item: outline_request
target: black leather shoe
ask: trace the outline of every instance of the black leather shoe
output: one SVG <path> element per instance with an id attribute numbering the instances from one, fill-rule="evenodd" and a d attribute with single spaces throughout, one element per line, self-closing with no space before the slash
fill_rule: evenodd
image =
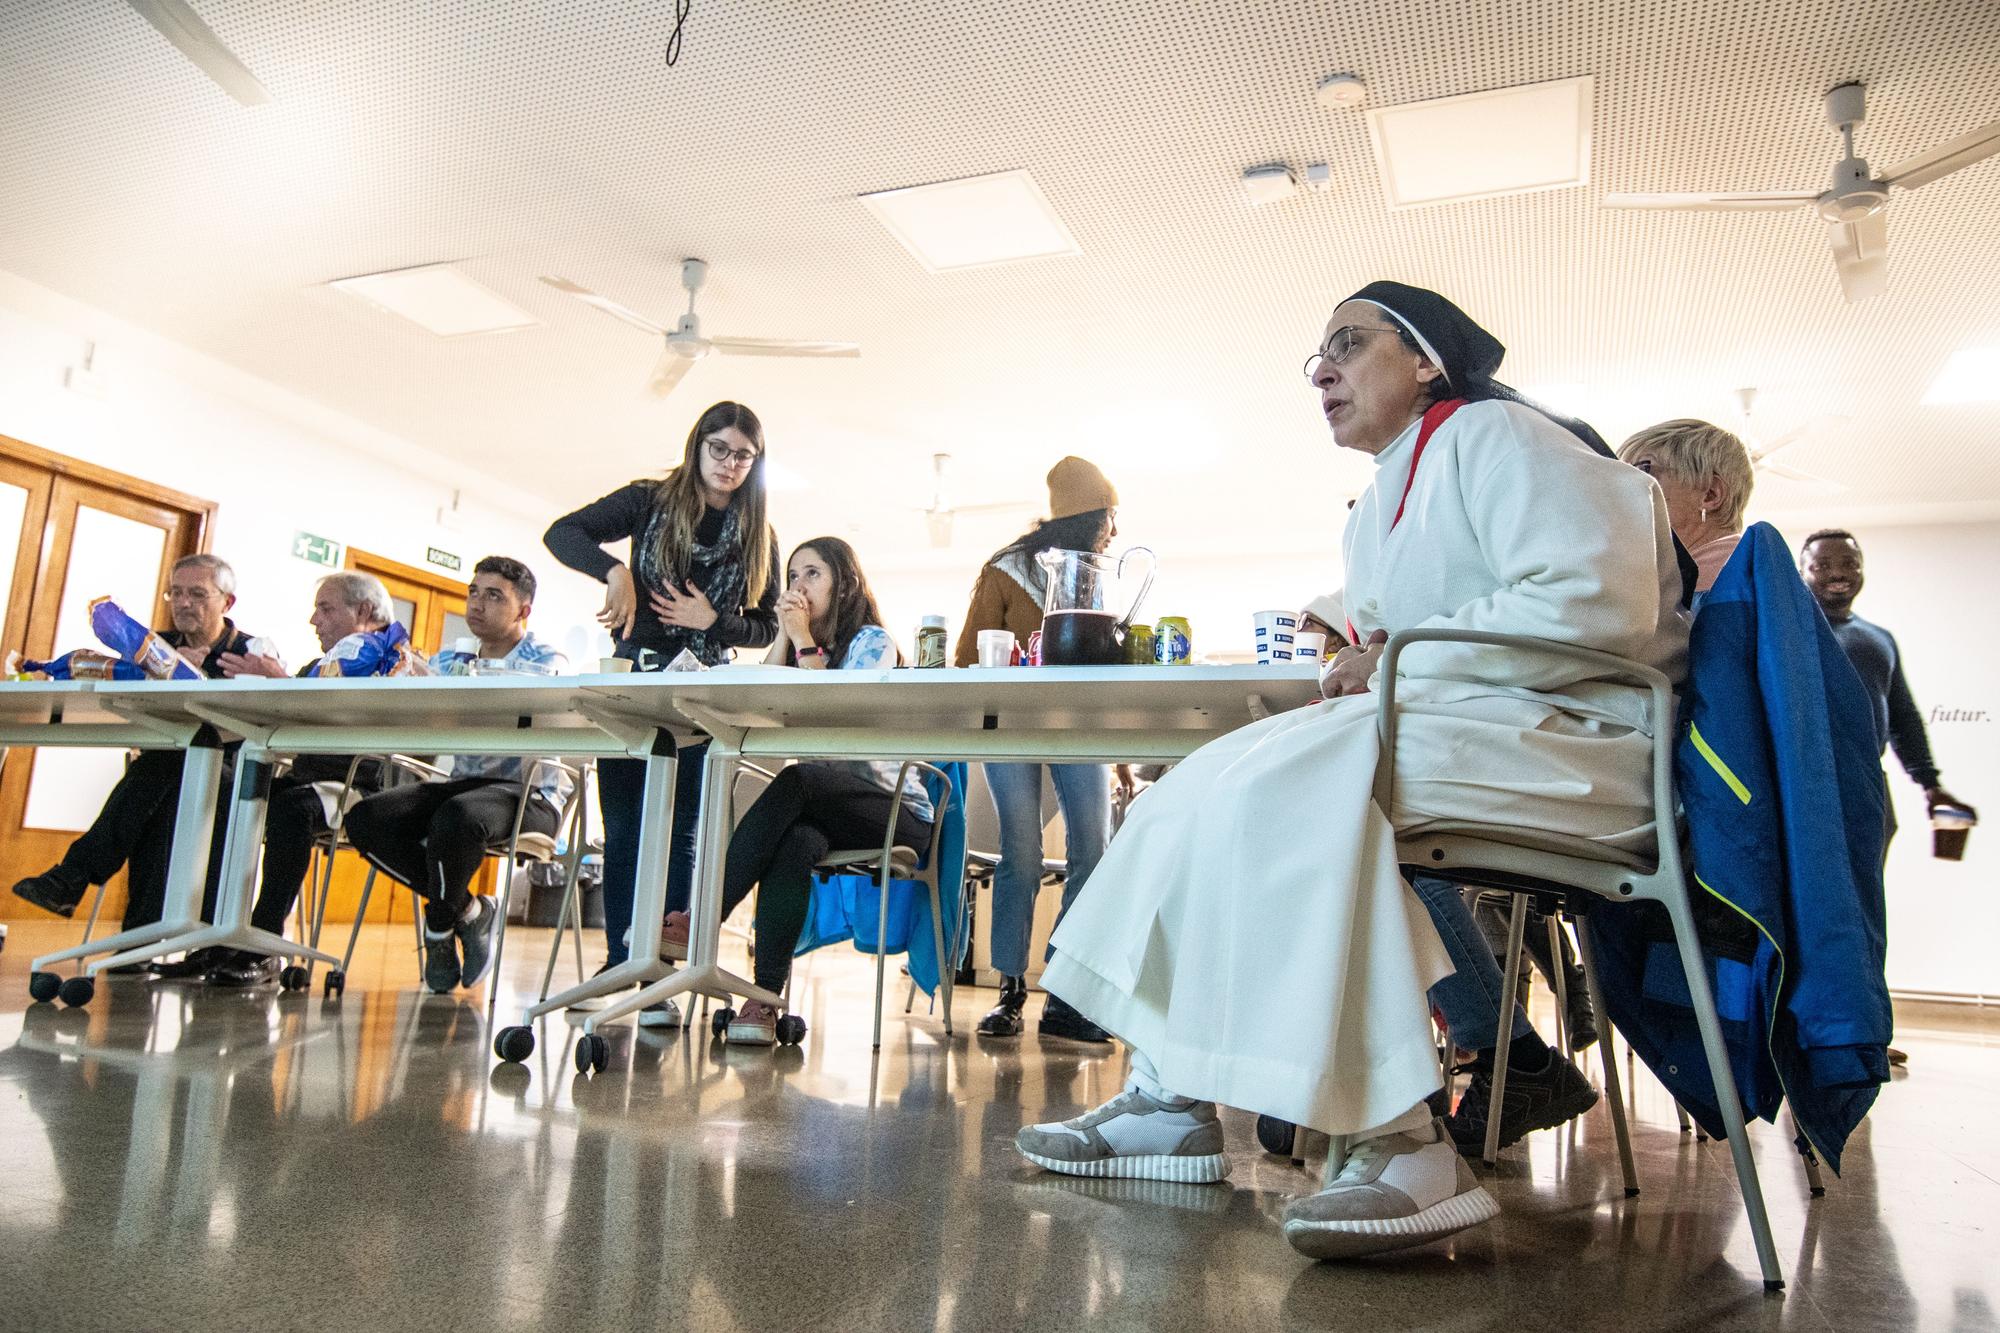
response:
<path id="1" fill-rule="evenodd" d="M 14 885 L 11 891 L 18 897 L 37 907 L 63 918 L 72 918 L 76 907 L 90 886 L 83 875 L 59 863 L 40 875 L 25 878 Z"/>
<path id="2" fill-rule="evenodd" d="M 278 957 L 246 951 L 233 951 L 216 964 L 208 973 L 208 985 L 229 988 L 248 988 L 276 982 L 284 965 Z"/>
<path id="3" fill-rule="evenodd" d="M 191 951 L 178 961 L 153 963 L 152 970 L 157 977 L 167 980 L 183 980 L 203 977 L 220 962 L 228 951 L 212 947 Z"/>
<path id="4" fill-rule="evenodd" d="M 1013 1037 L 1021 1035 L 1024 1029 L 1023 1011 L 1027 1000 L 1027 990 L 1025 979 L 1021 977 L 1003 977 L 999 1004 L 981 1019 L 976 1029 L 979 1035 L 997 1037 Z"/>
<path id="5" fill-rule="evenodd" d="M 1112 1039 L 1108 1033 L 1060 998 L 1050 995 L 1045 1005 L 1038 1029 L 1040 1035 L 1091 1043 L 1109 1043 Z"/>

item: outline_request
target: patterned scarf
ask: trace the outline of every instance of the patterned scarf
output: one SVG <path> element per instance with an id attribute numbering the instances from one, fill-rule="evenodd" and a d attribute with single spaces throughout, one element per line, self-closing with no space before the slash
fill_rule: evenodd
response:
<path id="1" fill-rule="evenodd" d="M 685 572 L 679 576 L 695 583 L 721 615 L 740 615 L 746 602 L 747 580 L 742 538 L 740 510 L 733 503 L 724 513 L 721 531 L 712 546 L 694 540 Z M 660 525 L 669 521 L 665 508 L 655 506 L 636 554 L 639 578 L 643 589 L 682 588 L 675 571 L 660 567 L 657 554 Z M 703 631 L 681 626 L 666 626 L 663 633 L 677 647 L 684 647 L 709 666 L 728 661 L 729 647 L 713 639 L 712 631 Z M 647 616 L 651 610 L 642 603 L 640 613 Z"/>

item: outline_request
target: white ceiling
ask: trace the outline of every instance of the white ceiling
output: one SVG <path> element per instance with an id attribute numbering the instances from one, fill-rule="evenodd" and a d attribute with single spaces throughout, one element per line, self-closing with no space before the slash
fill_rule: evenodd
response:
<path id="1" fill-rule="evenodd" d="M 1965 342 L 2000 343 L 2000 158 L 1894 200 L 1889 295 L 1861 308 L 1841 301 L 1820 221 L 1797 214 L 1643 214 L 1598 209 L 1602 191 L 1818 188 L 1837 154 L 1819 99 L 1837 81 L 1869 83 L 1862 150 L 1879 168 L 2000 115 L 2000 16 L 1991 0 L 1547 0 L 1471 5 L 1449 0 L 930 0 L 922 2 L 694 0 L 678 65 L 664 64 L 672 0 L 195 1 L 201 15 L 273 93 L 269 106 L 239 107 L 118 0 L 0 6 L 0 265 L 477 468 L 508 470 L 556 511 L 671 462 L 693 414 L 715 398 L 740 397 L 766 416 L 773 456 L 809 485 L 775 502 L 783 536 L 860 528 L 880 557 L 921 549 L 930 453 L 953 452 L 960 502 L 1038 497 L 1042 470 L 1065 451 L 1096 457 L 1124 491 L 1126 526 L 1162 545 L 1292 546 L 1299 531 L 1330 532 L 1367 468 L 1335 454 L 1299 368 L 1332 305 L 1369 278 L 1394 277 L 1444 289 L 1510 344 L 1504 378 L 1559 394 L 1612 439 L 1663 415 L 1732 416 L 1730 389 L 1760 385 L 1759 431 L 1771 437 L 1821 412 L 1846 415 L 1783 460 L 1849 485 L 1835 501 L 1767 480 L 1758 509 L 1952 515 L 2000 507 L 2000 405 L 1922 408 L 1917 399 L 1947 354 Z M 1384 208 L 1362 113 L 1322 110 L 1312 95 L 1320 75 L 1362 73 L 1377 106 L 1591 73 L 1597 80 L 1589 186 L 1391 213 Z M 1017 167 L 1031 171 L 1079 242 L 1082 255 L 944 275 L 927 274 L 854 199 L 865 192 Z M 858 340 L 859 361 L 707 359 L 664 404 L 638 394 L 656 351 L 644 336 L 537 283 L 556 272 L 670 323 L 684 254 L 711 262 L 700 308 L 708 333 Z M 544 321 L 521 332 L 443 342 L 319 286 L 338 276 L 448 260 Z M 1333 164 L 1334 187 L 1254 210 L 1237 191 L 1243 167 L 1273 161 Z M 961 545 L 980 555 L 1020 524 L 1018 515 L 961 523 Z"/>

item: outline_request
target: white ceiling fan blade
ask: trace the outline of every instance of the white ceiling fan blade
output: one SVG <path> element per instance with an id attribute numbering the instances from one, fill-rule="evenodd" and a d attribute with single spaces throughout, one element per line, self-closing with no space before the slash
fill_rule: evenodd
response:
<path id="1" fill-rule="evenodd" d="M 1605 207 L 1631 209 L 1723 211 L 1776 210 L 1809 204 L 1818 197 L 1811 191 L 1783 191 L 1779 192 L 1670 193 L 1606 193 L 1599 202 Z"/>
<path id="2" fill-rule="evenodd" d="M 1020 512 L 1035 510 L 1039 507 L 1034 501 L 1012 501 L 1010 502 L 995 502 L 955 506 L 955 512 L 965 514 Z"/>
<path id="3" fill-rule="evenodd" d="M 953 513 L 949 510 L 926 511 L 926 517 L 929 540 L 932 547 L 940 549 L 947 548 L 951 545 L 953 529 Z"/>
<path id="4" fill-rule="evenodd" d="M 271 101 L 270 95 L 254 75 L 184 0 L 127 0 L 128 5 L 185 55 L 189 60 L 233 99 L 246 106 L 266 104 Z"/>
<path id="5" fill-rule="evenodd" d="M 1782 464 L 1760 461 L 1756 466 L 1758 470 L 1786 480 L 1810 486 L 1829 493 L 1845 490 L 1845 484 L 1788 467 Z"/>
<path id="6" fill-rule="evenodd" d="M 1886 183 L 1906 189 L 1914 189 L 2000 152 L 2000 120 L 1996 120 L 1895 165 L 1883 176 Z"/>
<path id="7" fill-rule="evenodd" d="M 860 347 L 854 343 L 750 338 L 715 338 L 710 340 L 714 349 L 725 354 L 740 355 L 806 357 L 859 357 Z"/>
<path id="8" fill-rule="evenodd" d="M 1885 208 L 1853 223 L 1829 223 L 1829 234 L 1841 286 L 1848 303 L 1858 303 L 1883 293 L 1887 284 L 1887 220 Z"/>
<path id="9" fill-rule="evenodd" d="M 655 364 L 648 386 L 648 391 L 653 397 L 663 398 L 670 395 L 694 364 L 694 358 L 683 355 L 669 347 L 664 349 Z"/>
<path id="10" fill-rule="evenodd" d="M 542 275 L 539 281 L 621 321 L 656 337 L 663 337 L 667 330 L 619 303 L 561 277 Z"/>

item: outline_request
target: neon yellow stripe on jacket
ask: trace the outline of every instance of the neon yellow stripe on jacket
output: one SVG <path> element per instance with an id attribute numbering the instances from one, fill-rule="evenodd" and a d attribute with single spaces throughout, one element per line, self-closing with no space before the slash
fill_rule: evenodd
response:
<path id="1" fill-rule="evenodd" d="M 1728 786 L 1743 804 L 1748 805 L 1752 800 L 1752 794 L 1710 746 L 1697 728 L 1690 724 L 1690 735 L 1692 742 L 1699 753 Z"/>

